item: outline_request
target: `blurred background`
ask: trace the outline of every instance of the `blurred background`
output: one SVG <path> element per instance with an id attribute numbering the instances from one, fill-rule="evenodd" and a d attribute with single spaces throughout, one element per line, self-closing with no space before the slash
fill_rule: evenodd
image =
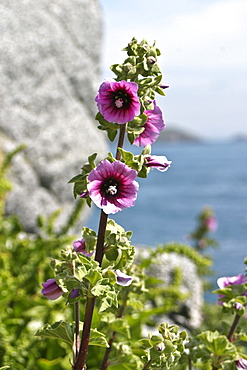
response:
<path id="1" fill-rule="evenodd" d="M 247 26 L 246 21 L 247 5 L 245 0 L 179 0 L 171 1 L 155 0 L 151 2 L 144 0 L 117 2 L 100 0 L 103 13 L 104 29 L 102 56 L 102 72 L 104 76 L 109 76 L 109 65 L 122 61 L 124 54 L 121 50 L 133 36 L 140 40 L 144 38 L 151 43 L 155 40 L 162 53 L 160 63 L 164 78 L 164 83 L 170 86 L 165 99 L 160 98 L 159 103 L 163 110 L 165 118 L 170 128 L 174 123 L 200 136 L 214 140 L 220 140 L 247 135 L 246 116 L 246 108 L 247 88 L 245 83 L 247 76 Z"/>

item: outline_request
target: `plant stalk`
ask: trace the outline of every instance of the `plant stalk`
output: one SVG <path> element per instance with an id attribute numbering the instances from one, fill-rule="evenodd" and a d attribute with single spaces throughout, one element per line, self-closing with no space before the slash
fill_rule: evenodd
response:
<path id="1" fill-rule="evenodd" d="M 118 149 L 119 148 L 123 148 L 124 140 L 126 129 L 126 123 L 120 126 L 120 130 L 118 143 L 116 154 L 116 159 L 119 160 L 121 159 L 121 154 L 119 150 Z"/>
<path id="2" fill-rule="evenodd" d="M 82 335 L 80 348 L 74 365 L 73 366 L 73 370 L 82 370 L 86 369 L 86 365 L 85 365 L 90 335 L 90 331 L 92 320 L 96 297 L 87 297 L 86 308 Z M 98 235 L 97 239 L 95 259 L 99 264 L 101 266 L 103 258 L 104 252 L 104 242 L 105 234 L 107 223 L 108 215 L 101 209 L 100 223 L 99 221 Z M 116 159 L 119 160 L 121 159 L 121 154 L 118 149 L 123 147 L 124 140 L 126 127 L 126 124 L 122 124 L 120 128 L 119 138 L 118 141 L 118 145 L 116 153 Z"/>
<path id="3" fill-rule="evenodd" d="M 80 316 L 79 301 L 75 302 L 75 360 L 77 357 L 79 352 L 80 344 L 79 324 L 80 320 Z"/>
<path id="4" fill-rule="evenodd" d="M 150 367 L 152 360 L 150 359 L 144 366 L 142 370 L 146 370 Z"/>
<path id="5" fill-rule="evenodd" d="M 80 316 L 79 301 L 77 301 L 74 303 L 74 307 L 75 325 L 75 331 L 74 350 L 74 362 L 76 358 L 77 358 L 80 346 L 80 337 L 79 330 Z M 72 275 L 75 276 L 75 262 L 73 262 L 72 265 Z"/>
<path id="6" fill-rule="evenodd" d="M 230 342 L 232 341 L 232 337 L 234 333 L 239 322 L 241 316 L 237 314 L 236 313 L 234 320 L 230 329 L 227 337 Z"/>
<path id="7" fill-rule="evenodd" d="M 106 370 L 109 364 L 108 360 L 109 358 L 110 353 L 112 346 L 113 343 L 117 336 L 117 334 L 114 330 L 112 333 L 112 335 L 108 342 L 108 348 L 106 348 L 105 354 L 101 365 L 100 370 Z M 121 318 L 123 314 L 126 307 L 127 299 L 127 295 L 125 295 L 123 303 L 121 306 L 117 316 L 115 317 L 117 318 Z"/>

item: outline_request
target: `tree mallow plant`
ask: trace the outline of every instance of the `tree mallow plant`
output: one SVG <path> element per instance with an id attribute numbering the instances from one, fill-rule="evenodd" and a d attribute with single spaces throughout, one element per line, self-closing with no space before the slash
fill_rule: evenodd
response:
<path id="1" fill-rule="evenodd" d="M 131 244 L 132 232 L 125 230 L 107 216 L 133 206 L 137 199 L 139 187 L 137 177 L 147 178 L 150 169 L 155 168 L 162 172 L 166 172 L 172 164 L 165 156 L 151 155 L 151 146 L 165 126 L 161 110 L 156 104 L 156 94 L 165 95 L 163 90 L 169 86 L 162 85 L 162 74 L 158 65 L 159 50 L 155 44 L 149 45 L 145 39 L 139 43 L 134 37 L 125 49 L 127 56 L 123 64 L 114 64 L 111 69 L 117 77 L 105 79 L 101 85 L 95 100 L 99 111 L 96 116 L 100 129 L 106 131 L 109 139 L 113 142 L 118 134 L 116 155 L 110 153 L 104 158 L 95 163 L 97 154 L 93 153 L 82 167 L 81 173 L 69 181 L 74 184 L 74 197 L 80 196 L 90 206 L 92 202 L 100 209 L 100 216 L 98 232 L 83 226 L 81 239 L 76 241 L 63 250 L 59 259 L 52 259 L 51 264 L 55 277 L 47 280 L 43 285 L 42 294 L 53 301 L 63 295 L 67 303 L 74 307 L 74 322 L 58 322 L 44 327 L 37 332 L 38 336 L 60 338 L 71 345 L 73 352 L 71 359 L 71 369 L 76 370 L 94 369 L 125 370 L 169 369 L 177 367 L 183 368 L 218 369 L 225 368 L 230 364 L 238 368 L 245 366 L 246 355 L 237 342 L 247 340 L 247 336 L 239 332 L 234 336 L 240 317 L 245 315 L 247 282 L 245 276 L 237 279 L 225 278 L 216 293 L 220 294 L 220 301 L 224 311 L 237 314 L 228 334 L 206 331 L 189 340 L 185 330 L 180 330 L 178 326 L 165 323 L 159 325 L 157 333 L 142 338 L 141 328 L 135 322 L 137 308 L 140 315 L 147 302 L 142 298 L 147 292 L 145 275 L 142 268 L 134 263 L 135 248 Z M 123 149 L 126 136 L 131 144 L 144 147 L 141 153 L 137 155 Z M 207 219 L 207 231 L 212 227 Z"/>

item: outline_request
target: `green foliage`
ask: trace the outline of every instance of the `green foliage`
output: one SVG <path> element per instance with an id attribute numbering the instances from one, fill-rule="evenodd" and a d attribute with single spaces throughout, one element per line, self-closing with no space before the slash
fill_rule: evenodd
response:
<path id="1" fill-rule="evenodd" d="M 77 203 L 67 222 L 58 232 L 54 230 L 54 223 L 59 212 L 55 212 L 49 218 L 41 217 L 36 221 L 41 230 L 36 234 L 29 234 L 25 232 L 17 217 L 0 214 L 0 312 L 0 368 L 5 369 L 26 370 L 59 369 L 67 369 L 71 350 L 71 346 L 53 339 L 42 341 L 34 335 L 39 327 L 50 321 L 66 320 L 73 321 L 73 315 L 70 308 L 65 306 L 61 299 L 51 303 L 41 295 L 42 283 L 51 277 L 51 271 L 48 256 L 54 259 L 62 248 L 72 243 L 74 237 L 66 234 L 76 221 L 84 202 L 79 208 Z M 11 189 L 11 185 L 5 178 L 6 171 L 11 164 L 11 160 L 24 146 L 20 146 L 3 160 L 0 172 L 1 205 L 3 211 L 6 193 Z"/>
<path id="2" fill-rule="evenodd" d="M 4 217 L 0 227 L 0 266 L 1 270 L 0 279 L 1 288 L 0 299 L 1 314 L 0 321 L 0 365 L 8 365 L 12 368 L 19 370 L 27 369 L 32 370 L 40 369 L 37 360 L 44 357 L 48 361 L 54 357 L 65 357 L 67 349 L 64 346 L 58 343 L 56 349 L 47 342 L 45 345 L 33 336 L 38 327 L 48 321 L 53 320 L 62 316 L 66 319 L 71 318 L 71 314 L 70 310 L 64 308 L 64 304 L 59 300 L 53 304 L 48 304 L 47 300 L 41 296 L 40 292 L 42 287 L 41 283 L 52 276 L 47 258 L 47 254 L 54 257 L 61 247 L 71 241 L 71 237 L 65 236 L 57 237 L 50 235 L 30 235 L 24 232 L 18 220 L 14 215 L 10 217 Z"/>
<path id="3" fill-rule="evenodd" d="M 6 155 L 0 152 L 0 217 L 3 216 L 4 210 L 4 203 L 7 192 L 11 190 L 12 186 L 10 182 L 6 177 L 6 173 L 8 169 L 11 164 L 12 158 L 21 151 L 25 149 L 25 144 L 24 146 L 23 144 L 18 146 L 15 150 L 10 153 Z"/>
<path id="4" fill-rule="evenodd" d="M 108 136 L 109 140 L 113 142 L 116 137 L 118 130 L 120 127 L 120 125 L 116 123 L 106 121 L 100 112 L 98 112 L 95 118 L 99 123 L 98 128 L 101 130 L 107 131 Z"/>
<path id="5" fill-rule="evenodd" d="M 74 330 L 75 330 L 72 324 L 67 323 L 63 321 L 58 321 L 60 322 L 57 322 L 52 325 L 46 324 L 43 328 L 38 330 L 35 335 L 42 337 L 46 337 L 60 339 L 69 344 L 73 347 L 74 339 Z"/>
<path id="6" fill-rule="evenodd" d="M 44 338 L 48 338 L 59 339 L 67 343 L 72 347 L 74 342 L 74 338 L 75 326 L 73 323 L 68 323 L 61 320 L 61 321 L 57 322 L 52 325 L 47 324 L 42 328 L 37 331 L 35 335 Z M 91 329 L 90 332 L 90 336 L 89 345 L 97 346 L 102 347 L 108 347 L 108 343 L 107 342 L 104 334 L 99 332 L 97 329 Z M 83 323 L 81 323 L 81 328 L 83 327 Z"/>
<path id="7" fill-rule="evenodd" d="M 164 323 L 158 327 L 159 335 L 151 335 L 151 337 L 149 338 L 139 340 L 140 345 L 144 348 L 144 355 L 143 357 L 147 367 L 154 370 L 164 368 L 169 369 L 173 366 L 177 364 L 179 360 L 185 349 L 185 345 L 187 337 L 187 333 L 184 331 L 179 332 L 179 327 L 175 325 L 170 326 L 166 323 Z"/>
<path id="8" fill-rule="evenodd" d="M 197 218 L 198 223 L 194 231 L 189 234 L 188 236 L 192 241 L 193 245 L 196 250 L 202 250 L 207 248 L 211 246 L 215 247 L 219 246 L 215 239 L 209 237 L 210 232 L 214 231 L 217 227 L 217 221 L 215 216 L 214 213 L 210 207 L 205 207 L 200 213 Z"/>
<path id="9" fill-rule="evenodd" d="M 85 193 L 84 199 L 85 198 L 89 207 L 90 205 L 91 207 L 91 200 L 87 195 L 88 191 L 87 190 L 87 179 L 88 175 L 96 166 L 95 161 L 97 154 L 98 153 L 95 153 L 88 157 L 88 161 L 87 163 L 83 165 L 81 173 L 73 177 L 69 182 L 70 183 L 74 183 L 74 195 L 75 199 L 79 194 L 79 196 L 84 193 Z"/>
<path id="10" fill-rule="evenodd" d="M 224 296 L 220 299 L 223 303 L 223 312 L 229 312 L 233 314 L 234 313 L 242 317 L 245 313 L 245 307 L 247 303 L 247 298 L 245 294 L 247 290 L 247 283 L 245 283 L 241 285 L 232 284 L 234 285 L 228 285 L 227 287 L 213 291 L 213 293 L 218 294 Z"/>
<path id="11" fill-rule="evenodd" d="M 158 254 L 156 253 L 171 253 L 173 252 L 179 255 L 185 256 L 187 257 L 196 265 L 199 276 L 203 276 L 208 275 L 212 273 L 210 268 L 212 265 L 212 260 L 208 257 L 203 256 L 189 246 L 184 244 L 178 243 L 167 243 L 162 246 L 158 246 L 157 251 L 152 252 L 156 255 Z"/>

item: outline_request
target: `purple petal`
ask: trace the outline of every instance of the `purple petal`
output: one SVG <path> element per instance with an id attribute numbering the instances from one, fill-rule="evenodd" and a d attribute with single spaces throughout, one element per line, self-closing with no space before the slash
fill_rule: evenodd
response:
<path id="1" fill-rule="evenodd" d="M 93 202 L 107 214 L 113 214 L 120 211 L 125 208 L 132 207 L 135 202 L 139 188 L 139 184 L 135 180 L 138 172 L 130 168 L 120 161 L 115 161 L 111 163 L 107 160 L 103 160 L 96 168 L 92 170 L 88 176 L 88 191 Z"/>
<path id="2" fill-rule="evenodd" d="M 165 172 L 170 166 L 172 162 L 168 160 L 165 156 L 154 156 L 156 155 L 152 156 L 146 157 L 146 166 L 148 167 L 155 168 L 162 172 Z"/>
<path id="3" fill-rule="evenodd" d="M 92 252 L 88 253 L 86 250 L 86 246 L 85 241 L 86 240 L 83 239 L 73 242 L 73 245 L 76 252 L 78 253 L 80 252 L 89 257 L 91 257 L 92 256 L 94 252 Z"/>
<path id="4" fill-rule="evenodd" d="M 144 147 L 155 142 L 159 135 L 161 131 L 165 128 L 165 124 L 162 116 L 162 112 L 158 106 L 157 106 L 155 100 L 154 103 L 154 109 L 152 110 L 147 110 L 143 112 L 148 116 L 147 120 L 143 126 L 144 127 L 144 131 L 134 140 L 134 144 L 138 146 L 142 146 Z"/>
<path id="5" fill-rule="evenodd" d="M 241 303 L 237 302 L 236 302 L 234 306 L 237 310 L 239 310 L 243 308 L 243 305 Z"/>
<path id="6" fill-rule="evenodd" d="M 117 82 L 112 79 L 106 79 L 101 85 L 99 89 L 98 93 L 95 99 L 99 110 L 102 115 L 107 121 L 122 124 L 132 120 L 136 116 L 140 115 L 140 109 L 141 105 L 137 93 L 138 89 L 138 85 L 134 82 L 128 82 L 123 80 Z"/>
<path id="7" fill-rule="evenodd" d="M 242 358 L 240 360 L 236 361 L 236 366 L 237 370 L 247 370 L 247 360 Z"/>
<path id="8" fill-rule="evenodd" d="M 117 284 L 123 286 L 129 286 L 132 282 L 133 278 L 132 277 L 127 275 L 124 273 L 122 273 L 119 269 L 115 271 L 115 273 L 117 277 Z"/>
<path id="9" fill-rule="evenodd" d="M 228 286 L 235 285 L 241 285 L 246 282 L 247 282 L 247 278 L 245 275 L 241 274 L 239 274 L 239 275 L 231 277 L 222 277 L 217 280 L 217 283 L 220 289 L 222 289 Z M 223 303 L 220 299 L 224 297 L 224 295 L 220 294 L 218 296 L 218 304 L 222 305 Z M 247 295 L 247 290 L 246 292 L 242 295 Z"/>
<path id="10" fill-rule="evenodd" d="M 42 289 L 42 294 L 46 297 L 51 300 L 54 300 L 60 297 L 63 293 L 62 289 L 57 284 L 55 279 L 49 279 L 44 283 L 42 283 L 42 287 L 43 285 L 44 289 Z"/>
<path id="11" fill-rule="evenodd" d="M 239 274 L 239 275 L 231 277 L 223 277 L 218 279 L 217 282 L 218 285 L 220 289 L 227 287 L 229 285 L 240 285 L 246 282 L 247 282 L 247 277 L 245 275 L 241 274 Z"/>
<path id="12" fill-rule="evenodd" d="M 77 298 L 80 294 L 80 289 L 72 289 L 70 293 L 70 297 L 73 298 Z"/>

